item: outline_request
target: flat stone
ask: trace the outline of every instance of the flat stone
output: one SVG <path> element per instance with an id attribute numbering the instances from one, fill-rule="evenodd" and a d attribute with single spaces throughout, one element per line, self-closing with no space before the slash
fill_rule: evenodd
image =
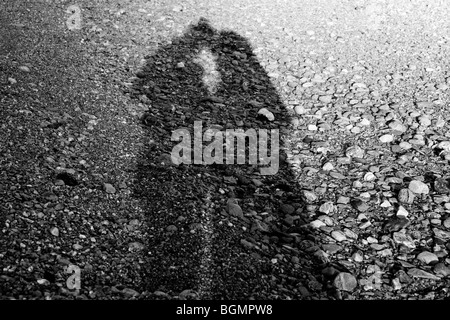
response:
<path id="1" fill-rule="evenodd" d="M 420 269 L 416 268 L 412 268 L 407 271 L 408 275 L 412 277 L 419 278 L 435 280 L 440 280 L 441 278 L 434 275 L 430 273 Z"/>
<path id="2" fill-rule="evenodd" d="M 227 211 L 230 215 L 235 216 L 241 218 L 243 218 L 243 212 L 241 208 L 238 204 L 233 201 L 231 201 L 235 199 L 229 199 L 227 203 Z"/>
<path id="3" fill-rule="evenodd" d="M 417 194 L 428 194 L 429 192 L 429 188 L 426 184 L 421 181 L 417 180 L 412 180 L 409 184 L 408 189 Z"/>
<path id="4" fill-rule="evenodd" d="M 356 279 L 352 274 L 345 272 L 340 272 L 336 277 L 333 282 L 334 285 L 337 289 L 349 292 L 351 292 L 356 288 L 358 284 Z"/>
<path id="5" fill-rule="evenodd" d="M 423 262 L 423 263 L 428 264 L 434 263 L 439 261 L 438 257 L 433 253 L 427 251 L 423 251 L 425 252 L 422 252 L 418 255 L 417 255 L 416 259 Z"/>
<path id="6" fill-rule="evenodd" d="M 332 238 L 339 242 L 347 240 L 347 238 L 343 232 L 338 230 L 336 230 L 332 232 L 331 235 Z"/>

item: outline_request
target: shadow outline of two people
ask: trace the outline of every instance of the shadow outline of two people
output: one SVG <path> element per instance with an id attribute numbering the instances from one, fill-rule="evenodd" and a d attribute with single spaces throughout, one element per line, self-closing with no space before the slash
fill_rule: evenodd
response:
<path id="1" fill-rule="evenodd" d="M 149 144 L 144 145 L 142 155 L 139 159 L 134 193 L 147 213 L 147 224 L 152 237 L 147 237 L 145 245 L 156 254 L 148 258 L 143 273 L 146 289 L 176 293 L 189 288 L 199 291 L 199 282 L 204 282 L 205 272 L 214 280 L 209 286 L 209 293 L 203 293 L 204 297 L 215 299 L 256 298 L 270 298 L 270 284 L 275 280 L 270 276 L 282 273 L 290 276 L 294 286 L 307 286 L 302 276 L 305 271 L 314 269 L 311 257 L 300 257 L 303 267 L 287 261 L 284 268 L 271 262 L 275 254 L 284 252 L 282 244 L 306 248 L 314 245 L 313 240 L 299 224 L 305 222 L 301 216 L 296 223 L 284 223 L 280 208 L 283 203 L 290 203 L 300 212 L 304 204 L 296 191 L 298 187 L 290 167 L 285 161 L 280 161 L 278 174 L 271 176 L 265 176 L 263 185 L 257 186 L 248 176 L 257 172 L 257 166 L 220 164 L 169 166 L 161 156 L 170 154 L 175 143 L 171 140 L 172 132 L 180 128 L 193 127 L 195 121 L 206 122 L 205 126 L 218 125 L 224 128 L 261 129 L 280 129 L 280 147 L 281 151 L 291 115 L 284 106 L 278 93 L 266 72 L 259 62 L 248 40 L 232 31 L 214 29 L 207 19 L 201 18 L 197 24 L 189 26 L 183 35 L 160 47 L 152 54 L 146 56 L 146 65 L 136 74 L 137 78 L 129 94 L 150 107 L 142 117 L 143 124 L 152 129 L 147 131 Z M 249 237 L 242 228 L 232 230 L 224 224 L 214 226 L 214 233 L 210 238 L 212 251 L 206 263 L 204 238 L 195 229 L 202 229 L 201 207 L 207 194 L 217 194 L 217 184 L 230 191 L 222 196 L 222 207 L 215 206 L 215 215 L 220 216 L 227 198 L 236 198 L 256 212 L 267 212 L 270 219 L 258 222 L 259 228 L 255 227 L 255 217 L 243 217 L 221 216 L 222 220 L 245 227 L 254 233 Z M 195 59 L 203 49 L 213 54 L 220 80 L 214 89 L 208 89 L 204 79 L 205 69 Z M 263 106 L 275 114 L 275 121 L 270 121 L 257 113 Z M 220 271 L 208 269 L 209 264 L 221 266 Z M 290 236 L 289 231 L 302 235 L 301 244 L 299 238 Z M 259 188 L 267 191 L 256 198 Z M 246 239 L 247 249 L 242 244 L 241 239 Z M 260 250 L 258 243 L 268 249 Z M 232 239 L 233 245 L 226 244 Z M 200 249 L 193 252 L 192 247 Z M 229 179 L 224 183 L 223 178 Z"/>

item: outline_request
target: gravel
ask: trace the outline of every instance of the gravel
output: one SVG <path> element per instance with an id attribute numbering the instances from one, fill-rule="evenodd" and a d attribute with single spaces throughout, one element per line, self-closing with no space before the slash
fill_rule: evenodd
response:
<path id="1" fill-rule="evenodd" d="M 0 113 L 1 117 L 0 166 L 0 299 L 141 299 L 145 300 L 224 299 L 448 299 L 450 219 L 450 191 L 447 170 L 450 153 L 450 134 L 447 127 L 450 77 L 448 73 L 449 5 L 442 1 L 350 2 L 216 1 L 157 2 L 113 1 L 94 3 L 82 1 L 70 11 L 65 4 L 19 2 L 0 7 L 4 40 L 0 44 Z M 175 130 L 184 128 L 193 140 L 230 129 L 279 129 L 279 166 L 275 175 L 264 175 L 262 164 L 213 164 L 172 162 L 171 151 L 181 141 L 171 140 Z M 223 149 L 223 143 L 198 149 L 182 158 L 196 160 L 196 153 Z M 202 121 L 201 132 L 194 133 L 195 121 Z"/>

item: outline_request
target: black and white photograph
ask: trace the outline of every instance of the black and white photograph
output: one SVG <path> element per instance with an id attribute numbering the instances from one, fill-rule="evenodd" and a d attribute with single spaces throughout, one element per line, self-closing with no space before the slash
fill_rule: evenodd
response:
<path id="1" fill-rule="evenodd" d="M 42 301 L 34 307 L 48 311 L 49 300 L 56 302 L 87 300 L 105 303 L 102 308 L 156 308 L 164 316 L 199 318 L 252 316 L 278 318 L 303 312 L 353 314 L 353 304 L 382 315 L 394 300 L 450 300 L 450 113 L 450 1 L 438 0 L 95 0 L 0 0 L 0 301 L 12 309 L 33 309 L 27 304 L 11 304 L 10 300 Z"/>

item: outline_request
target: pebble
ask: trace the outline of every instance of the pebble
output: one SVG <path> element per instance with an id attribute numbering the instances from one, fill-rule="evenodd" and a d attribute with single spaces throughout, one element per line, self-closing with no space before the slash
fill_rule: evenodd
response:
<path id="1" fill-rule="evenodd" d="M 352 292 L 357 286 L 357 281 L 355 277 L 351 274 L 346 272 L 340 272 L 335 278 L 333 283 L 336 288 L 343 291 Z"/>
<path id="2" fill-rule="evenodd" d="M 429 189 L 427 185 L 421 181 L 417 180 L 412 180 L 409 184 L 408 189 L 417 194 L 427 194 L 429 193 Z"/>
<path id="3" fill-rule="evenodd" d="M 414 202 L 415 194 L 409 189 L 404 188 L 400 190 L 398 196 L 398 200 L 400 203 L 411 204 Z"/>
<path id="4" fill-rule="evenodd" d="M 21 66 L 18 68 L 22 71 L 26 72 L 30 72 L 30 71 L 29 67 L 25 66 Z"/>
<path id="5" fill-rule="evenodd" d="M 336 230 L 331 233 L 332 238 L 339 242 L 347 240 L 347 238 L 343 232 L 341 231 Z"/>
<path id="6" fill-rule="evenodd" d="M 331 254 L 333 254 L 337 252 L 342 250 L 343 249 L 342 246 L 336 245 L 338 244 L 331 243 L 329 244 L 323 244 L 322 247 L 325 252 Z"/>
<path id="7" fill-rule="evenodd" d="M 421 261 L 426 264 L 431 264 L 439 261 L 438 257 L 433 253 L 426 251 L 422 251 L 416 258 L 420 261 Z"/>
<path id="8" fill-rule="evenodd" d="M 8 80 L 8 82 L 12 85 L 17 83 L 17 80 L 11 77 L 9 77 Z"/>
<path id="9" fill-rule="evenodd" d="M 311 222 L 310 221 L 310 226 L 315 229 L 318 229 L 322 227 L 326 226 L 326 224 L 320 220 L 315 220 Z"/>
<path id="10" fill-rule="evenodd" d="M 333 203 L 331 202 L 324 202 L 319 208 L 319 212 L 326 214 L 329 214 L 334 212 L 335 207 Z"/>
<path id="11" fill-rule="evenodd" d="M 296 114 L 301 115 L 305 114 L 307 111 L 304 106 L 300 105 L 296 105 L 298 106 L 295 106 L 294 110 Z"/>
<path id="12" fill-rule="evenodd" d="M 410 249 L 415 249 L 416 247 L 416 246 L 413 240 L 410 236 L 405 234 L 401 232 L 394 232 L 392 236 L 393 239 L 396 244 L 402 245 Z"/>
<path id="13" fill-rule="evenodd" d="M 141 294 L 140 293 L 133 289 L 129 288 L 125 288 L 122 290 L 122 294 L 124 294 L 124 296 L 129 297 L 137 297 Z"/>
<path id="14" fill-rule="evenodd" d="M 303 196 L 308 203 L 312 203 L 316 201 L 318 199 L 317 195 L 313 192 L 307 190 L 303 190 L 302 193 Z"/>
<path id="15" fill-rule="evenodd" d="M 253 243 L 250 242 L 244 239 L 241 239 L 240 243 L 246 248 L 248 249 L 252 249 L 254 247 Z"/>
<path id="16" fill-rule="evenodd" d="M 449 184 L 447 180 L 448 179 L 441 178 L 439 178 L 434 181 L 434 187 L 435 191 L 441 194 L 446 194 L 450 192 Z"/>
<path id="17" fill-rule="evenodd" d="M 50 232 L 53 236 L 58 237 L 59 235 L 59 229 L 57 227 L 53 227 L 50 231 Z"/>
<path id="18" fill-rule="evenodd" d="M 241 208 L 238 204 L 231 201 L 230 200 L 235 200 L 233 199 L 229 199 L 229 200 L 227 204 L 227 211 L 230 215 L 235 216 L 241 218 L 243 218 L 243 212 Z"/>
<path id="19" fill-rule="evenodd" d="M 328 162 L 326 163 L 322 166 L 322 169 L 325 171 L 330 171 L 334 169 L 334 167 L 332 163 Z"/>
<path id="20" fill-rule="evenodd" d="M 274 121 L 275 117 L 274 114 L 267 109 L 265 108 L 261 108 L 258 112 L 258 114 L 263 116 L 267 118 L 270 121 Z"/>
<path id="21" fill-rule="evenodd" d="M 403 206 L 399 206 L 397 213 L 396 212 L 397 217 L 401 218 L 405 218 L 407 217 L 409 213 L 408 212 Z"/>
<path id="22" fill-rule="evenodd" d="M 450 230 L 450 217 L 446 219 L 445 219 L 443 223 L 444 227 L 449 228 Z"/>
<path id="23" fill-rule="evenodd" d="M 386 135 L 383 135 L 379 138 L 380 142 L 385 143 L 389 143 L 393 141 L 394 139 L 393 135 L 389 134 L 384 134 Z"/>
<path id="24" fill-rule="evenodd" d="M 406 132 L 407 128 L 407 127 L 400 122 L 398 121 L 393 121 L 389 123 L 389 127 L 393 130 L 402 133 Z"/>
<path id="25" fill-rule="evenodd" d="M 364 156 L 364 151 L 361 147 L 357 146 L 352 146 L 348 148 L 347 148 L 345 153 L 347 157 L 351 158 L 354 157 L 359 158 L 363 158 Z"/>
<path id="26" fill-rule="evenodd" d="M 114 194 L 116 191 L 116 189 L 110 184 L 109 183 L 105 183 L 104 185 L 104 189 L 107 193 L 112 194 Z"/>
<path id="27" fill-rule="evenodd" d="M 442 263 L 438 263 L 434 266 L 434 270 L 433 270 L 436 275 L 440 275 L 441 276 L 446 277 L 450 275 L 450 267 L 441 262 Z"/>
<path id="28" fill-rule="evenodd" d="M 291 214 L 295 212 L 295 208 L 291 205 L 289 204 L 282 204 L 281 207 L 281 211 L 285 214 Z"/>
<path id="29" fill-rule="evenodd" d="M 321 96 L 319 97 L 319 101 L 324 102 L 322 103 L 327 103 L 327 104 L 331 102 L 332 100 L 332 96 L 330 95 L 324 95 L 326 96 Z"/>

